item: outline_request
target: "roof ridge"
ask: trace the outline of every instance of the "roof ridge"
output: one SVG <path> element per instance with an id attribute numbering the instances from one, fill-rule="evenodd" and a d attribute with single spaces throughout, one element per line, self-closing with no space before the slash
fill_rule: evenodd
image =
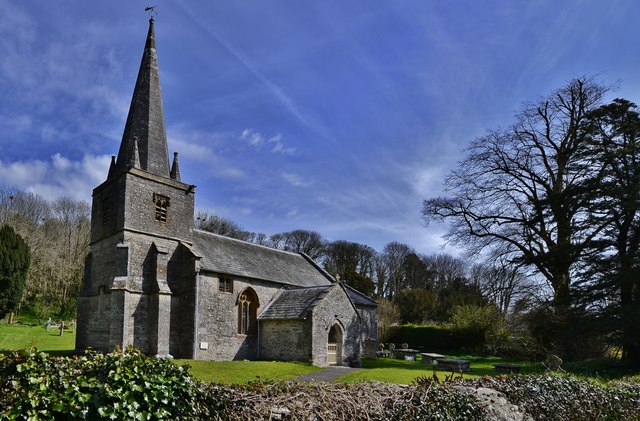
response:
<path id="1" fill-rule="evenodd" d="M 243 243 L 248 245 L 257 247 L 277 252 L 291 255 L 296 256 L 303 257 L 304 259 L 303 253 L 292 252 L 254 243 L 247 241 L 227 236 L 200 229 L 194 228 L 194 232 L 196 231 L 202 233 L 221 238 L 226 239 L 237 242 Z"/>

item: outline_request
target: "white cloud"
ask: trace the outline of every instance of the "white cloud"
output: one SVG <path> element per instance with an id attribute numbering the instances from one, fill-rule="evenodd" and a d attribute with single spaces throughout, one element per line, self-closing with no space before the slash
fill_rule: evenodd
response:
<path id="1" fill-rule="evenodd" d="M 48 161 L 35 160 L 19 161 L 7 163 L 0 161 L 0 179 L 4 180 L 4 184 L 38 194 L 49 200 L 64 196 L 70 197 L 75 200 L 90 200 L 92 189 L 105 180 L 110 162 L 110 155 L 84 155 L 81 160 L 73 161 L 56 152 Z"/>
<path id="2" fill-rule="evenodd" d="M 3 183 L 7 185 L 13 185 L 22 188 L 26 187 L 32 183 L 36 183 L 43 179 L 47 173 L 48 168 L 48 163 L 38 160 L 29 161 L 6 163 L 0 161 L 0 179 L 4 180 Z"/>
<path id="3" fill-rule="evenodd" d="M 268 139 L 267 143 L 272 144 L 271 152 L 275 153 L 279 153 L 288 155 L 292 154 L 296 152 L 296 148 L 290 147 L 285 147 L 284 143 L 283 143 L 281 134 L 278 134 Z"/>
<path id="4" fill-rule="evenodd" d="M 296 174 L 290 173 L 282 173 L 281 175 L 283 179 L 293 186 L 296 187 L 307 187 L 311 185 L 312 183 L 303 179 L 302 177 Z"/>

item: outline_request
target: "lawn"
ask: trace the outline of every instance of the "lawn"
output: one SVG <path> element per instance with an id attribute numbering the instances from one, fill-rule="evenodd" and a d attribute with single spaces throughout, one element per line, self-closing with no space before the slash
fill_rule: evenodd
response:
<path id="1" fill-rule="evenodd" d="M 38 350 L 57 354 L 70 353 L 75 349 L 75 334 L 65 330 L 63 336 L 59 336 L 59 330 L 51 329 L 48 333 L 44 326 L 36 326 L 14 325 L 0 324 L 0 352 L 5 351 L 27 350 L 35 346 Z"/>
<path id="2" fill-rule="evenodd" d="M 378 359 L 363 359 L 364 370 L 349 373 L 340 377 L 337 381 L 342 382 L 367 381 L 377 381 L 390 383 L 407 384 L 422 376 L 427 377 L 432 377 L 434 373 L 433 367 L 428 364 L 423 364 L 419 361 L 415 362 L 389 358 L 382 358 Z M 528 374 L 542 372 L 542 366 L 538 363 L 534 363 L 497 357 L 482 357 L 467 355 L 447 356 L 453 358 L 465 359 L 471 361 L 470 371 L 463 374 L 463 378 L 478 378 L 486 375 L 493 376 L 497 374 L 492 364 L 506 363 L 522 365 L 521 374 Z M 440 380 L 445 380 L 446 376 L 451 376 L 451 371 L 435 370 L 436 374 Z"/>
<path id="3" fill-rule="evenodd" d="M 289 380 L 303 375 L 321 370 L 322 369 L 308 364 L 297 362 L 259 361 L 218 361 L 182 360 L 174 360 L 177 364 L 190 366 L 189 372 L 197 379 L 202 381 L 224 383 L 247 383 L 258 379 L 263 381 L 274 380 Z"/>
<path id="4" fill-rule="evenodd" d="M 196 378 L 203 381 L 225 383 L 247 383 L 254 380 L 288 380 L 322 369 L 307 364 L 294 362 L 254 361 L 225 361 L 221 362 L 186 360 L 175 360 L 178 364 L 190 366 L 190 373 Z M 58 355 L 72 354 L 75 346 L 75 334 L 66 330 L 61 338 L 57 329 L 47 332 L 43 326 L 12 325 L 0 324 L 0 353 L 18 350 L 26 350 L 34 346 L 39 350 Z M 367 369 L 345 374 L 339 378 L 338 382 L 371 381 L 378 381 L 390 383 L 407 384 L 422 376 L 429 377 L 433 375 L 432 366 L 416 362 L 386 358 L 379 359 L 363 359 L 363 367 Z M 563 369 L 579 377 L 604 381 L 633 376 L 640 378 L 637 370 L 631 370 L 615 359 L 563 364 Z M 501 363 L 509 363 L 523 366 L 521 374 L 531 374 L 543 372 L 543 366 L 539 363 L 495 357 L 483 357 L 468 355 L 448 355 L 448 357 L 471 360 L 471 370 L 463 374 L 463 378 L 472 378 L 497 375 L 492 364 Z M 452 372 L 439 370 L 435 372 L 440 380 L 444 380 Z"/>

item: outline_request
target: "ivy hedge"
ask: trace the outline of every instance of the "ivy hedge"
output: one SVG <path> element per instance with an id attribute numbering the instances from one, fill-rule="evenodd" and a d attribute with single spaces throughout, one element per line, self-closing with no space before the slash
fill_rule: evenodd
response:
<path id="1" fill-rule="evenodd" d="M 43 353 L 15 353 L 0 357 L 0 419 L 48 420 L 85 419 L 131 419 L 150 420 L 173 419 L 210 420 L 278 419 L 289 420 L 305 419 L 438 420 L 495 420 L 495 413 L 473 393 L 478 387 L 495 389 L 505 396 L 510 406 L 515 405 L 536 420 L 577 420 L 610 419 L 638 420 L 640 416 L 640 384 L 630 382 L 601 385 L 567 376 L 515 376 L 450 382 L 443 385 L 430 378 L 419 378 L 411 386 L 379 383 L 355 383 L 347 384 L 256 381 L 247 385 L 227 385 L 203 383 L 193 380 L 185 368 L 163 359 L 150 358 L 133 349 L 107 354 L 91 353 L 73 357 L 53 357 Z"/>

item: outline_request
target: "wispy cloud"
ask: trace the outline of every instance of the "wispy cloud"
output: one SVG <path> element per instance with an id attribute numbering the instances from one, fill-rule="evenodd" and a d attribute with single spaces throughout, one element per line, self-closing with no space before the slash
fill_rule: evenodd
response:
<path id="1" fill-rule="evenodd" d="M 255 76 L 284 107 L 288 110 L 290 114 L 304 126 L 325 138 L 331 138 L 327 131 L 327 129 L 317 122 L 313 121 L 301 108 L 292 97 L 285 92 L 282 87 L 271 80 L 264 72 L 260 70 L 259 65 L 254 63 L 237 48 L 236 48 L 230 40 L 213 29 L 211 25 L 203 22 L 202 17 L 195 13 L 185 4 L 181 3 L 180 5 L 193 21 L 197 23 L 201 29 L 205 31 L 209 34 L 244 66 L 249 72 Z"/>
<path id="2" fill-rule="evenodd" d="M 214 151 L 214 147 L 224 145 L 232 136 L 226 133 L 211 133 L 195 130 L 191 130 L 181 126 L 173 126 L 169 128 L 170 147 L 177 152 L 181 158 L 181 168 L 184 168 L 184 157 L 196 166 L 206 165 L 206 171 L 216 176 L 231 179 L 238 179 L 246 177 L 246 173 L 234 163 Z"/>
<path id="3" fill-rule="evenodd" d="M 263 145 L 268 145 L 270 152 L 288 155 L 294 154 L 297 148 L 285 146 L 282 135 L 278 133 L 272 137 L 266 138 L 259 132 L 253 129 L 248 128 L 243 131 L 240 136 L 240 139 L 246 141 L 251 146 L 257 149 L 261 149 Z"/>
<path id="4" fill-rule="evenodd" d="M 307 187 L 313 184 L 309 181 L 304 180 L 302 177 L 296 174 L 290 173 L 282 173 L 281 175 L 283 179 L 291 185 L 295 187 Z"/>

